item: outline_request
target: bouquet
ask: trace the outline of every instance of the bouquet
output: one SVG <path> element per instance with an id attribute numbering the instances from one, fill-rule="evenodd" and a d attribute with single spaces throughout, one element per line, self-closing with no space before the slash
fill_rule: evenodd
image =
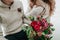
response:
<path id="1" fill-rule="evenodd" d="M 56 30 L 53 28 L 52 27 L 53 25 L 47 21 L 48 20 L 39 16 L 37 17 L 30 16 L 29 18 L 31 21 L 31 23 L 29 24 L 24 24 L 27 26 L 23 29 L 25 30 L 29 40 L 51 40 L 52 36 L 50 35 L 52 35 L 52 31 Z"/>

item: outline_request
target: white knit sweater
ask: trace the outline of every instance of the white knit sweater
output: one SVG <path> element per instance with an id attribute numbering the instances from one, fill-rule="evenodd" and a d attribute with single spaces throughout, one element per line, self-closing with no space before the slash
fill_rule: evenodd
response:
<path id="1" fill-rule="evenodd" d="M 11 6 L 11 9 L 8 8 L 10 7 L 6 5 L 0 1 L 0 26 L 2 30 L 1 32 L 3 33 L 3 37 L 4 36 L 11 34 L 16 33 L 20 31 L 21 31 L 22 21 L 22 17 L 24 12 L 23 11 L 23 7 L 21 2 L 19 1 L 21 0 L 14 0 L 14 2 Z M 17 10 L 22 9 L 19 11 Z M 1 22 L 2 22 L 2 23 L 1 24 Z M 2 25 L 2 26 L 1 27 L 1 25 Z"/>

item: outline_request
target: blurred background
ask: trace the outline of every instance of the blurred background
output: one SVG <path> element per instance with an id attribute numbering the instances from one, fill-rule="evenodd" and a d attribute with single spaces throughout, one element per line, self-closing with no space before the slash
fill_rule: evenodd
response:
<path id="1" fill-rule="evenodd" d="M 53 37 L 52 40 L 60 40 L 60 0 L 54 0 L 56 1 L 56 5 L 55 9 L 54 14 L 51 18 L 51 23 L 53 23 L 55 30 L 53 33 Z M 28 11 L 27 10 L 28 4 L 27 0 L 21 0 L 23 4 L 24 8 L 24 12 Z M 0 35 L 0 40 L 7 40 L 1 36 Z"/>

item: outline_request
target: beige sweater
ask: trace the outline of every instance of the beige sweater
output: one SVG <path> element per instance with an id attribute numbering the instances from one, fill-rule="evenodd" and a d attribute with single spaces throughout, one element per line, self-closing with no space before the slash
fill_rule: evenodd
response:
<path id="1" fill-rule="evenodd" d="M 22 16 L 23 16 L 24 12 L 23 12 L 23 6 L 22 6 L 22 3 L 20 2 L 20 0 L 14 0 L 14 3 L 12 4 L 11 9 L 9 9 L 9 6 L 6 5 L 0 1 L 0 27 L 1 27 L 2 31 L 0 31 L 0 34 L 2 34 L 3 33 L 3 36 L 9 35 L 10 34 L 16 33 L 22 30 L 21 27 L 22 26 Z M 17 10 L 22 9 L 20 11 Z M 1 33 L 1 32 L 3 32 Z"/>

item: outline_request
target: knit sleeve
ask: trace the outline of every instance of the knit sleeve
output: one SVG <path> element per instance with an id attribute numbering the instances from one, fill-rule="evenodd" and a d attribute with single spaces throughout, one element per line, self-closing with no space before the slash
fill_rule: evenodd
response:
<path id="1" fill-rule="evenodd" d="M 35 7 L 29 12 L 25 14 L 25 17 L 24 22 L 30 24 L 31 22 L 32 21 L 28 18 L 31 16 L 35 17 L 39 15 L 43 10 L 43 7 L 42 7 L 38 6 L 40 7 Z"/>
<path id="2" fill-rule="evenodd" d="M 29 16 L 35 16 L 35 17 L 39 15 L 43 10 L 44 8 L 40 6 L 38 7 L 36 7 L 31 10 L 31 11 L 26 14 L 27 18 Z"/>

